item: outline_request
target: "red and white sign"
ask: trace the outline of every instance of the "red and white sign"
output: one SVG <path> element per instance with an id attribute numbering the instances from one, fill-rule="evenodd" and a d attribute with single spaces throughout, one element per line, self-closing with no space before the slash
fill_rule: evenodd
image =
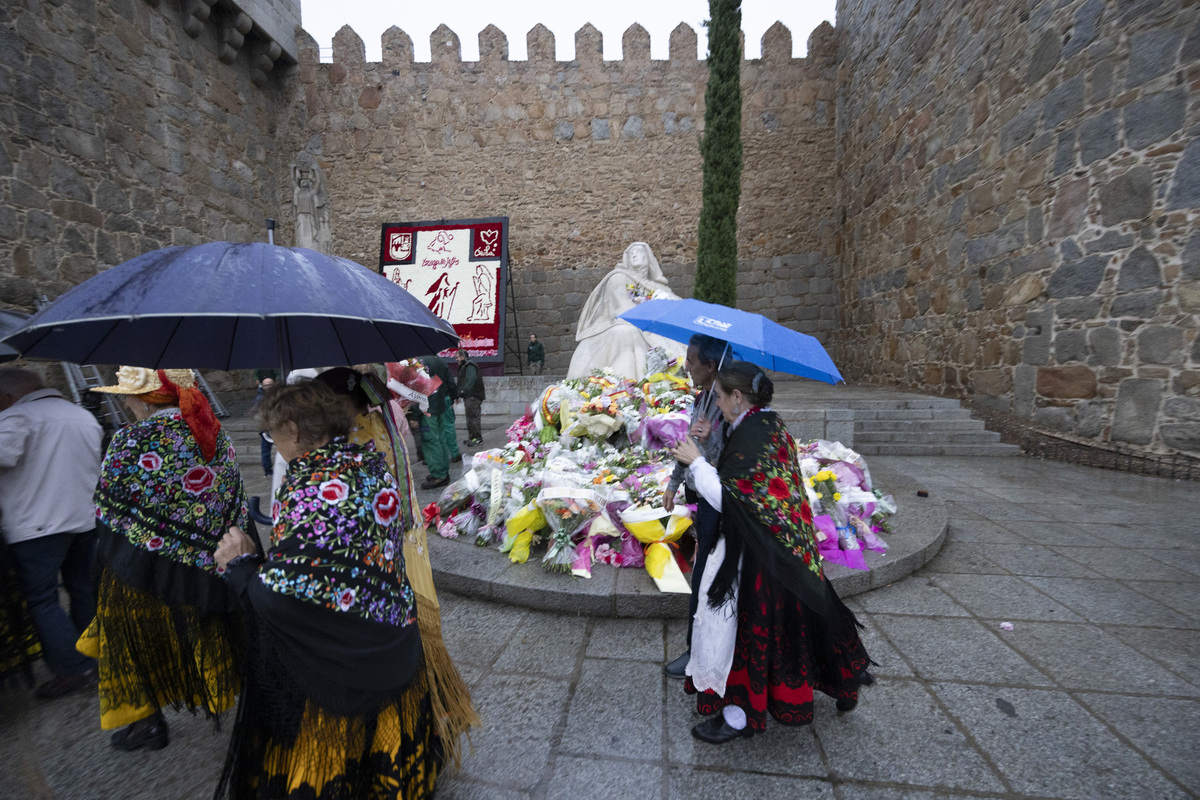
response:
<path id="1" fill-rule="evenodd" d="M 507 217 L 477 220 L 384 224 L 382 233 L 380 269 L 383 275 L 423 301 L 436 314 L 451 323 L 461 338 L 461 346 L 480 362 L 503 361 L 503 288 L 507 267 Z M 441 355 L 452 358 L 454 350 L 446 350 Z"/>

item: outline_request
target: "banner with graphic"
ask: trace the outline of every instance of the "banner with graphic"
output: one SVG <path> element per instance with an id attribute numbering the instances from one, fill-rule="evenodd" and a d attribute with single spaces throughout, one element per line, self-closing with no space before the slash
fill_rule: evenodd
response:
<path id="1" fill-rule="evenodd" d="M 382 227 L 380 270 L 383 275 L 423 301 L 436 314 L 451 323 L 461 338 L 461 344 L 479 364 L 502 363 L 504 350 L 504 290 L 508 267 L 507 216 L 481 219 L 386 223 Z M 454 349 L 441 352 L 442 357 L 453 358 Z"/>

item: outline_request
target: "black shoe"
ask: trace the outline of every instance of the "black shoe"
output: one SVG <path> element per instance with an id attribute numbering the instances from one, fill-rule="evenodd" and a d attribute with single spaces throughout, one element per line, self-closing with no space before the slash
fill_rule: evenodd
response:
<path id="1" fill-rule="evenodd" d="M 836 707 L 839 713 L 848 713 L 856 708 L 858 701 L 857 699 L 844 698 L 836 700 Z M 875 685 L 875 680 L 869 671 L 864 671 L 858 678 L 859 687 Z"/>
<path id="2" fill-rule="evenodd" d="M 55 699 L 95 683 L 97 678 L 97 669 L 93 667 L 81 673 L 73 675 L 65 675 L 57 676 L 39 685 L 34 692 L 35 696 L 40 700 L 46 700 Z"/>
<path id="3" fill-rule="evenodd" d="M 722 744 L 733 739 L 752 736 L 754 732 L 748 725 L 741 730 L 735 729 L 728 725 L 721 712 L 695 726 L 690 730 L 694 738 L 713 744 Z"/>
<path id="4" fill-rule="evenodd" d="M 116 749 L 124 751 L 131 751 L 142 748 L 150 750 L 158 750 L 166 747 L 169 743 L 169 735 L 167 723 L 163 719 L 159 718 L 156 723 L 148 727 L 144 726 L 135 731 L 139 726 L 135 723 L 113 734 L 111 741 L 111 746 Z"/>
<path id="5" fill-rule="evenodd" d="M 451 459 L 452 464 L 453 463 L 460 463 L 463 461 L 463 457 L 460 452 L 460 454 L 459 455 Z"/>
<path id="6" fill-rule="evenodd" d="M 430 476 L 420 485 L 420 489 L 427 490 L 447 486 L 449 483 L 449 476 L 438 479 Z"/>
<path id="7" fill-rule="evenodd" d="M 690 648 L 680 656 L 666 664 L 663 668 L 664 673 L 670 678 L 681 679 L 685 677 L 685 671 L 690 659 Z"/>

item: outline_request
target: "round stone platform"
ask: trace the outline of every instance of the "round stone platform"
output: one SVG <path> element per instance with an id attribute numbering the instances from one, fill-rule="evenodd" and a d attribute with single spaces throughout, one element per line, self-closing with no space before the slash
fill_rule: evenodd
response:
<path id="1" fill-rule="evenodd" d="M 493 547 L 481 548 L 464 539 L 447 540 L 431 532 L 429 539 L 431 560 L 436 586 L 442 590 L 496 602 L 565 614 L 604 617 L 679 618 L 687 617 L 689 595 L 660 592 L 644 569 L 622 569 L 595 563 L 590 580 L 547 571 L 537 561 L 541 555 L 535 552 L 526 564 L 513 564 Z M 894 494 L 899 510 L 891 520 L 893 532 L 884 536 L 890 547 L 886 555 L 867 551 L 868 571 L 853 570 L 837 565 L 826 565 L 826 573 L 840 596 L 846 597 L 894 582 L 921 567 L 937 554 L 946 536 L 947 518 L 944 502 L 933 497 L 917 497 L 918 486 L 905 475 L 876 468 L 871 469 L 877 485 Z"/>

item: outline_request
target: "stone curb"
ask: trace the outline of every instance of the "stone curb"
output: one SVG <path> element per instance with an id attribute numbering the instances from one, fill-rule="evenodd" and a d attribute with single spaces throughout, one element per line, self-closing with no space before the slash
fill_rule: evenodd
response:
<path id="1" fill-rule="evenodd" d="M 469 541 L 445 539 L 432 533 L 429 538 L 433 575 L 438 589 L 481 599 L 567 615 L 603 617 L 685 618 L 688 610 L 688 595 L 661 593 L 644 570 L 615 568 L 602 564 L 594 565 L 591 580 L 547 572 L 532 558 L 527 564 L 513 564 L 493 548 L 479 548 Z M 881 469 L 872 469 L 879 484 L 896 497 L 900 509 L 892 520 L 894 532 L 886 537 L 890 550 L 885 554 L 866 552 L 869 571 L 852 570 L 838 565 L 827 565 L 826 573 L 841 598 L 856 595 L 904 578 L 931 560 L 941 548 L 947 532 L 947 516 L 944 501 L 934 495 L 923 499 L 916 495 L 917 485 L 903 475 Z"/>

